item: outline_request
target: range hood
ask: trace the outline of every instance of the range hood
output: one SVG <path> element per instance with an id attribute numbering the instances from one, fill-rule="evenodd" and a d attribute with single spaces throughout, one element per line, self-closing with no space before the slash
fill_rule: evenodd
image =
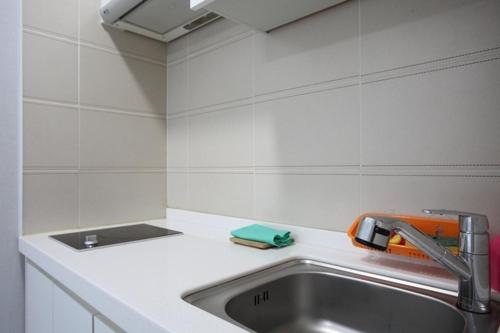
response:
<path id="1" fill-rule="evenodd" d="M 203 9 L 215 12 L 224 17 L 238 23 L 243 24 L 260 31 L 267 32 L 310 15 L 341 3 L 348 0 L 190 0 L 191 9 L 196 10 Z"/>
<path id="2" fill-rule="evenodd" d="M 168 42 L 205 25 L 219 18 L 219 15 L 202 8 L 197 10 L 190 10 L 190 0 L 103 0 L 101 6 L 100 13 L 104 23 L 121 29 L 126 30 L 165 42 Z"/>

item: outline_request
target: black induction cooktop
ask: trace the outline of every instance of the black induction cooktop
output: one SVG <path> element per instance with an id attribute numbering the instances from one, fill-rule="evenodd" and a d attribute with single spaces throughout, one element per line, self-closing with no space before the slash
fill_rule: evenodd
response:
<path id="1" fill-rule="evenodd" d="M 49 236 L 54 239 L 63 243 L 77 250 L 85 250 L 119 244 L 156 238 L 182 234 L 181 232 L 147 224 L 139 224 L 126 226 L 92 230 Z"/>

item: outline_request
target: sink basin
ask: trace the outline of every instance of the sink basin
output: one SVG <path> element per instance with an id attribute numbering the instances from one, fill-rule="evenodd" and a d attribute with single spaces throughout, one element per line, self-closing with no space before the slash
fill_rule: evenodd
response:
<path id="1" fill-rule="evenodd" d="M 293 260 L 216 286 L 192 293 L 184 297 L 186 301 L 219 317 L 252 332 L 280 333 L 311 332 L 319 333 L 342 332 L 436 332 L 445 333 L 468 332 L 496 332 L 499 325 L 499 305 L 493 305 L 493 311 L 489 314 L 473 314 L 462 311 L 455 307 L 456 297 L 453 293 L 380 276 L 368 274 L 309 260 Z"/>

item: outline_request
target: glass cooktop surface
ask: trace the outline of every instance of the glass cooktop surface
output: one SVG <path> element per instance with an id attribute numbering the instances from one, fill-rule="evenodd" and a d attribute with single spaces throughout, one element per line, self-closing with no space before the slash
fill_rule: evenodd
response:
<path id="1" fill-rule="evenodd" d="M 136 224 L 138 225 L 133 225 L 109 228 L 84 231 L 57 235 L 51 235 L 50 237 L 71 247 L 78 250 L 86 250 L 101 247 L 156 238 L 182 234 L 182 232 L 146 224 Z"/>

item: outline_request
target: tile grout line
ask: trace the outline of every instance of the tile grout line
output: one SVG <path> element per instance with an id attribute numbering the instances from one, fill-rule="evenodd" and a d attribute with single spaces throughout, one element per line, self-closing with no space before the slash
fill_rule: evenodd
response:
<path id="1" fill-rule="evenodd" d="M 383 175 L 406 176 L 444 176 L 467 177 L 491 177 L 496 178 L 500 177 L 500 167 L 486 169 L 464 168 L 444 168 L 438 169 L 434 168 L 404 167 L 375 167 L 371 168 L 361 167 L 357 165 L 335 166 L 296 166 L 292 167 L 281 166 L 253 167 L 253 164 L 248 166 L 230 167 L 219 166 L 217 167 L 201 167 L 186 169 L 188 168 L 178 167 L 167 168 L 168 172 L 185 174 L 190 173 L 223 174 L 233 174 L 237 173 L 244 174 L 289 174 L 312 175 L 343 175 L 374 176 Z"/>
<path id="2" fill-rule="evenodd" d="M 389 80 L 407 76 L 411 76 L 420 74 L 463 66 L 493 60 L 498 60 L 500 53 L 500 46 L 489 48 L 459 54 L 430 60 L 406 65 L 394 67 L 362 74 L 362 78 L 368 83 Z M 371 77 L 375 77 L 375 79 L 370 79 Z"/>
<path id="3" fill-rule="evenodd" d="M 361 4 L 361 0 L 358 0 L 358 98 L 359 126 L 359 165 L 358 188 L 358 214 L 361 214 L 362 210 L 362 203 L 363 193 L 362 195 L 363 188 L 362 184 L 363 176 L 362 172 L 363 158 L 362 148 L 363 146 L 363 133 L 362 129 L 363 117 L 363 104 L 362 100 L 363 96 L 362 73 L 362 40 Z"/>
<path id="4" fill-rule="evenodd" d="M 107 113 L 112 114 L 117 114 L 126 116 L 146 118 L 159 119 L 167 119 L 166 115 L 157 113 L 141 112 L 123 110 L 104 107 L 94 106 L 86 104 L 80 104 L 80 107 L 85 111 L 91 111 Z"/>
<path id="5" fill-rule="evenodd" d="M 135 53 L 124 52 L 90 42 L 81 40 L 80 31 L 80 27 L 78 27 L 76 40 L 64 35 L 60 35 L 54 32 L 44 31 L 39 28 L 32 27 L 28 26 L 24 26 L 22 32 L 43 37 L 61 42 L 63 42 L 77 46 L 79 45 L 97 50 L 104 52 L 110 53 L 119 56 L 123 56 L 155 65 L 165 67 L 168 65 L 164 62 L 145 56 L 134 54 Z M 78 17 L 77 21 L 80 25 L 80 17 Z"/>
<path id="6" fill-rule="evenodd" d="M 80 42 L 79 44 L 84 47 L 89 48 L 100 51 L 119 56 L 127 57 L 136 60 L 166 68 L 166 64 L 160 61 L 156 60 L 146 57 L 134 54 L 127 52 L 119 51 L 91 43 L 87 42 Z"/>
<path id="7" fill-rule="evenodd" d="M 188 52 L 186 55 L 179 58 L 171 61 L 167 61 L 166 67 L 173 66 L 189 61 L 189 60 L 217 50 L 225 46 L 235 43 L 244 39 L 252 36 L 253 31 L 246 31 L 227 37 L 227 38 L 213 43 L 192 52 L 188 50 Z M 190 41 L 189 40 L 189 36 L 185 37 Z"/>
<path id="8" fill-rule="evenodd" d="M 226 101 L 215 104 L 184 110 L 168 115 L 169 118 L 180 118 L 189 116 L 193 116 L 235 108 L 246 105 L 270 102 L 271 101 L 290 98 L 338 89 L 342 89 L 362 84 L 371 84 L 383 81 L 396 80 L 401 78 L 428 74 L 440 71 L 450 71 L 459 68 L 491 61 L 498 61 L 500 57 L 497 53 L 500 52 L 500 48 L 495 48 L 476 52 L 471 54 L 464 54 L 452 57 L 430 61 L 424 64 L 420 63 L 406 66 L 403 68 L 395 68 L 378 73 L 361 74 L 361 72 L 354 76 L 349 76 L 301 86 L 278 90 L 263 94 L 253 96 L 253 102 L 251 98 L 245 98 Z M 359 48 L 358 53 L 362 52 L 361 47 L 361 35 L 358 39 Z M 361 59 L 359 59 L 358 70 L 362 70 Z M 357 57 L 362 57 L 359 53 Z M 450 58 L 454 61 L 449 62 Z"/>
<path id="9" fill-rule="evenodd" d="M 186 185 L 187 187 L 186 191 L 187 199 L 187 209 L 193 209 L 192 205 L 191 190 L 191 171 L 190 154 L 191 154 L 190 150 L 191 122 L 191 118 L 187 115 L 186 120 L 187 124 L 186 125 L 187 136 L 186 143 L 186 157 L 187 159 L 186 163 L 188 172 L 187 173 Z M 190 77 L 190 60 L 189 56 L 190 50 L 190 38 L 189 34 L 186 38 L 186 52 L 187 56 L 186 61 L 186 77 L 187 75 L 186 81 L 187 89 L 188 93 L 186 97 L 187 98 L 186 102 L 189 107 L 190 105 L 190 84 L 191 86 Z"/>
<path id="10" fill-rule="evenodd" d="M 94 168 L 87 169 L 50 167 L 44 167 L 34 168 L 28 167 L 23 170 L 23 174 L 107 174 L 112 173 L 147 174 L 158 173 L 197 174 L 247 174 L 251 175 L 268 174 L 285 175 L 289 174 L 310 176 L 321 175 L 360 175 L 358 167 L 351 168 L 327 170 L 311 170 L 299 168 L 280 168 L 254 169 L 252 167 L 244 168 L 202 168 L 192 169 L 188 171 L 187 168 Z M 481 171 L 465 173 L 458 170 L 452 173 L 448 170 L 437 172 L 430 170 L 427 172 L 420 172 L 414 169 L 404 170 L 362 170 L 361 176 L 405 176 L 442 177 L 475 178 L 500 178 L 500 170 L 481 172 Z"/>
<path id="11" fill-rule="evenodd" d="M 257 214 L 257 193 L 256 189 L 257 187 L 256 164 L 256 115 L 255 106 L 256 84 L 256 34 L 254 31 L 252 38 L 252 95 L 252 168 L 253 172 L 252 177 L 252 218 L 256 220 Z"/>
<path id="12" fill-rule="evenodd" d="M 77 181 L 78 211 L 78 228 L 82 227 L 81 226 L 81 176 L 80 172 L 81 168 L 81 81 L 81 47 L 80 43 L 81 33 L 81 1 L 83 0 L 78 0 L 77 6 L 78 6 L 77 15 L 78 13 L 77 24 L 77 89 L 78 123 L 78 166 Z"/>
<path id="13" fill-rule="evenodd" d="M 87 169 L 69 168 L 48 167 L 44 168 L 27 168 L 22 172 L 25 174 L 101 174 L 118 173 L 141 174 L 163 173 L 167 172 L 167 169 L 161 168 L 91 168 Z"/>
<path id="14" fill-rule="evenodd" d="M 385 169 L 393 168 L 394 169 L 411 169 L 436 170 L 440 169 L 443 170 L 446 168 L 456 170 L 463 170 L 472 169 L 481 170 L 495 169 L 496 171 L 500 171 L 500 164 L 430 164 L 426 165 L 414 164 L 407 164 L 403 165 L 393 164 L 371 164 L 359 165 L 359 163 L 353 164 L 301 164 L 279 165 L 268 164 L 268 165 L 263 164 L 259 165 L 255 164 L 255 169 L 276 168 L 335 168 L 354 167 L 368 170 L 376 168 Z M 213 166 L 207 166 L 191 167 L 192 170 L 202 168 L 223 168 L 226 166 L 218 165 Z M 242 165 L 232 166 L 228 168 L 250 168 L 254 167 L 253 163 L 248 165 Z M 171 167 L 175 169 L 184 167 Z"/>
<path id="15" fill-rule="evenodd" d="M 54 33 L 52 32 L 44 31 L 38 28 L 32 27 L 25 25 L 23 25 L 23 33 L 26 33 L 43 37 L 65 43 L 75 45 L 75 47 L 78 43 L 78 35 L 75 40 L 68 36 L 61 34 Z"/>
<path id="16" fill-rule="evenodd" d="M 381 82 L 401 79 L 409 77 L 415 77 L 422 76 L 426 74 L 431 74 L 436 72 L 445 71 L 449 71 L 462 68 L 468 66 L 485 63 L 492 61 L 496 61 L 500 60 L 500 55 L 495 55 L 484 59 L 478 59 L 466 61 L 460 63 L 458 62 L 454 64 L 449 64 L 432 68 L 424 68 L 420 70 L 416 70 L 412 72 L 396 74 L 399 69 L 395 69 L 392 74 L 385 77 L 380 78 L 376 79 L 370 79 L 366 75 L 364 81 L 363 79 L 365 85 L 376 84 Z M 415 65 L 416 68 L 420 65 Z"/>
<path id="17" fill-rule="evenodd" d="M 206 114 L 231 109 L 237 108 L 245 106 L 248 106 L 252 104 L 252 97 L 245 97 L 245 98 L 228 101 L 220 103 L 213 105 L 205 106 L 189 110 L 185 110 L 180 112 L 172 113 L 166 116 L 170 119 L 173 119 Z"/>
<path id="18" fill-rule="evenodd" d="M 326 92 L 334 90 L 352 87 L 358 85 L 359 77 L 356 75 L 324 82 L 316 83 L 288 89 L 258 95 L 230 100 L 218 103 L 185 110 L 168 115 L 170 119 L 180 118 L 188 116 L 194 116 L 232 109 L 245 106 L 264 103 L 298 97 Z M 344 81 L 346 82 L 337 85 L 329 86 L 325 86 L 325 84 L 329 84 L 336 83 Z"/>
<path id="19" fill-rule="evenodd" d="M 111 113 L 137 117 L 162 119 L 166 118 L 166 115 L 157 113 L 125 110 L 121 109 L 102 106 L 97 106 L 88 104 L 76 103 L 76 104 L 64 102 L 54 101 L 40 98 L 24 97 L 23 102 L 27 103 L 43 105 L 58 107 L 71 108 L 76 109 L 81 108 L 83 112 L 86 110 L 91 111 Z"/>
<path id="20" fill-rule="evenodd" d="M 24 145 L 25 141 L 24 134 L 24 121 L 25 113 L 23 101 L 24 93 L 24 39 L 22 30 L 23 28 L 23 17 L 21 13 L 20 23 L 17 27 L 15 31 L 19 36 L 20 41 L 15 51 L 18 52 L 19 60 L 19 81 L 17 84 L 18 94 L 16 101 L 18 104 L 19 117 L 16 131 L 18 132 L 16 136 L 18 141 L 19 147 L 16 158 L 19 165 L 16 173 L 19 183 L 17 186 L 17 195 L 18 205 L 16 214 L 17 218 L 18 236 L 24 236 L 24 196 L 25 198 L 24 187 L 25 181 L 23 171 L 24 173 Z M 24 1 L 20 1 L 20 13 L 24 12 Z"/>
<path id="21" fill-rule="evenodd" d="M 163 184 L 165 188 L 165 196 L 163 204 L 165 213 L 165 218 L 167 218 L 168 200 L 168 162 L 168 151 L 169 153 L 168 145 L 168 124 L 169 122 L 167 117 L 168 111 L 167 99 L 168 85 L 168 69 L 169 68 L 165 67 L 165 122 L 165 180 Z M 165 44 L 165 63 L 167 62 L 168 56 L 168 46 L 169 45 Z"/>
<path id="22" fill-rule="evenodd" d="M 50 106 L 59 107 L 78 109 L 79 106 L 77 102 L 76 104 L 63 102 L 47 100 L 43 99 L 28 97 L 24 96 L 23 98 L 23 102 L 26 103 L 42 105 Z"/>

